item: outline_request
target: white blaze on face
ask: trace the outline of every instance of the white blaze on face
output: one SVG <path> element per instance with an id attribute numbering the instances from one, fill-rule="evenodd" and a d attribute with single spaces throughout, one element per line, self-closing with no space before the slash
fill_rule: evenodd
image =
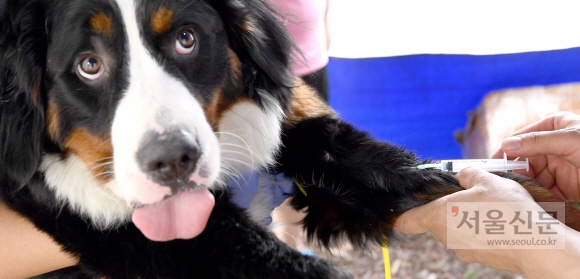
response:
<path id="1" fill-rule="evenodd" d="M 158 202 L 171 194 L 171 188 L 152 182 L 139 167 L 137 159 L 137 153 L 145 135 L 149 132 L 154 131 L 160 134 L 169 130 L 181 129 L 185 132 L 193 135 L 197 140 L 201 155 L 197 163 L 196 169 L 189 179 L 200 185 L 211 186 L 217 177 L 220 169 L 219 148 L 217 140 L 205 117 L 202 107 L 194 97 L 195 92 L 190 92 L 183 82 L 169 75 L 150 54 L 141 38 L 136 16 L 134 0 L 117 0 L 127 33 L 127 52 L 129 81 L 128 87 L 122 96 L 115 113 L 112 128 L 112 141 L 114 149 L 114 157 L 115 175 L 123 197 L 128 203 L 141 204 L 149 204 Z M 199 175 L 202 168 L 203 175 Z"/>

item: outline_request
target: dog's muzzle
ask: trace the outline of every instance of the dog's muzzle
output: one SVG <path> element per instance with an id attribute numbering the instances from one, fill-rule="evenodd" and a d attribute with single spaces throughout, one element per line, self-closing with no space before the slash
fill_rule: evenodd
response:
<path id="1" fill-rule="evenodd" d="M 160 133 L 152 130 L 145 135 L 137 152 L 137 161 L 140 169 L 154 182 L 164 186 L 169 186 L 174 194 L 181 189 L 191 189 L 197 186 L 195 182 L 190 181 L 190 177 L 196 169 L 197 163 L 201 155 L 200 148 L 195 136 L 191 133 L 183 129 L 174 129 Z"/>

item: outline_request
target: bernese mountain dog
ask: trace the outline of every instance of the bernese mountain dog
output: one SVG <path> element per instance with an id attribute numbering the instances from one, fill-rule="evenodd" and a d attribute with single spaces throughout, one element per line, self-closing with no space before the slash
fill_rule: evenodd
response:
<path id="1" fill-rule="evenodd" d="M 0 200 L 33 222 L 37 228 L 48 234 L 67 252 L 79 259 L 78 270 L 89 277 L 106 278 L 350 278 L 319 258 L 303 256 L 286 246 L 248 213 L 231 202 L 226 186 L 229 179 L 247 171 L 281 172 L 301 186 L 303 191 L 296 190 L 291 204 L 297 209 L 309 208 L 303 223 L 309 236 L 327 246 L 345 238 L 359 247 L 393 238 L 393 223 L 402 212 L 461 189 L 452 174 L 435 170 L 418 170 L 419 158 L 397 146 L 375 140 L 342 120 L 307 86 L 290 72 L 289 59 L 294 47 L 277 14 L 268 4 L 260 0 L 10 0 L 0 3 Z M 541 201 L 558 199 L 540 186 L 532 185 L 535 197 Z"/>

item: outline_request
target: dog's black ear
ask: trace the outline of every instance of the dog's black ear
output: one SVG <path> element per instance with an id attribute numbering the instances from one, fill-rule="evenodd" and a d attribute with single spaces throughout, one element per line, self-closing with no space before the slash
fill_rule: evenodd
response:
<path id="1" fill-rule="evenodd" d="M 44 100 L 42 92 L 42 77 L 46 56 L 47 41 L 46 37 L 45 16 L 46 11 L 40 1 L 29 0 L 15 1 L 2 1 L 0 8 L 5 9 L 0 17 L 0 188 L 14 190 L 24 185 L 31 177 L 37 168 L 40 161 L 43 145 L 44 123 Z"/>
<path id="2" fill-rule="evenodd" d="M 222 17 L 231 47 L 242 63 L 245 84 L 250 97 L 255 97 L 255 90 L 260 89 L 266 90 L 270 94 L 281 104 L 287 104 L 291 96 L 291 89 L 293 88 L 294 76 L 291 71 L 290 64 L 291 51 L 296 48 L 291 37 L 274 9 L 262 0 L 207 0 Z"/>

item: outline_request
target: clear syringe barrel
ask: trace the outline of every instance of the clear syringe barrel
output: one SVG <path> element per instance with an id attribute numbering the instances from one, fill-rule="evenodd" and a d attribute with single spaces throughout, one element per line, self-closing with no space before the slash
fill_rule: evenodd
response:
<path id="1" fill-rule="evenodd" d="M 475 167 L 483 169 L 490 172 L 506 172 L 509 170 L 520 169 L 524 169 L 529 170 L 529 164 L 528 160 L 524 161 L 509 161 L 505 159 L 467 159 L 463 160 L 442 160 L 440 163 L 442 169 L 448 171 L 454 172 L 458 172 L 465 168 L 470 167 Z"/>
<path id="2" fill-rule="evenodd" d="M 447 160 L 442 160 L 436 163 L 430 163 L 419 165 L 418 164 L 417 168 L 422 169 L 439 169 L 456 173 L 468 167 L 476 167 L 491 172 L 506 172 L 511 170 L 520 169 L 526 169 L 526 171 L 529 171 L 529 161 L 526 157 L 526 161 L 517 161 L 517 159 L 513 161 L 507 160 L 507 156 L 504 152 L 504 159 L 469 159 Z"/>
<path id="3" fill-rule="evenodd" d="M 509 161 L 507 162 L 501 159 L 490 159 L 488 160 L 441 160 L 441 166 L 443 170 L 454 172 L 458 172 L 465 168 L 470 167 L 474 167 L 478 168 L 483 169 L 490 172 L 495 172 L 506 171 L 514 169 L 513 167 L 521 168 L 526 169 L 526 161 L 517 162 L 519 161 Z M 508 164 L 511 165 L 516 162 L 519 165 L 523 163 L 522 167 L 512 166 L 508 168 Z"/>

